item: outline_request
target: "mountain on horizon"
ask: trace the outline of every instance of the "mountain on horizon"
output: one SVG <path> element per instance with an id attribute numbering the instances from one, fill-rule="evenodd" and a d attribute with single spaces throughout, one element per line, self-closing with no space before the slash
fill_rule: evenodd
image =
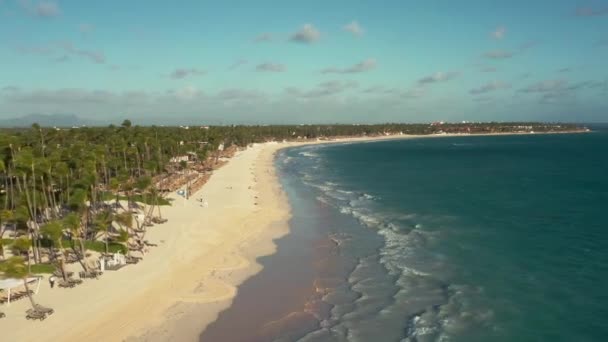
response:
<path id="1" fill-rule="evenodd" d="M 28 127 L 37 122 L 40 126 L 47 127 L 63 127 L 86 126 L 98 126 L 103 124 L 98 121 L 90 120 L 81 118 L 73 114 L 30 114 L 25 116 L 6 119 L 0 119 L 0 127 L 9 128 L 13 128 Z"/>

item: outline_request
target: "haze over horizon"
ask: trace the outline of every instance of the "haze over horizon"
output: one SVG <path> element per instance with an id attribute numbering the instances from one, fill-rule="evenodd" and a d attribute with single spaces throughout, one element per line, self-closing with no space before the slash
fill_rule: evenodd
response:
<path id="1" fill-rule="evenodd" d="M 552 121 L 593 122 L 608 121 L 608 1 L 513 1 L 503 3 L 474 0 L 458 2 L 428 1 L 424 2 L 384 1 L 381 5 L 370 1 L 294 2 L 260 1 L 181 1 L 180 5 L 158 1 L 102 2 L 15 0 L 0 0 L 0 119 L 36 114 L 75 114 L 85 119 L 101 122 L 118 122 L 127 117 L 137 123 L 223 122 L 228 123 L 290 123 L 474 121 Z"/>

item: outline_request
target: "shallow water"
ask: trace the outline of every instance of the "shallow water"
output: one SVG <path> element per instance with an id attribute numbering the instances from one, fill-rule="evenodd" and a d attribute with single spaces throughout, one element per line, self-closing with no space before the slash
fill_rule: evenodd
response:
<path id="1" fill-rule="evenodd" d="M 279 242 L 279 253 L 261 260 L 266 269 L 242 285 L 235 302 L 203 336 L 204 341 L 549 341 L 604 341 L 608 335 L 607 310 L 608 299 L 604 291 L 608 284 L 608 234 L 603 214 L 608 207 L 608 133 L 586 134 L 442 138 L 304 147 L 284 151 L 276 161 L 293 209 L 292 232 Z M 238 331 L 233 339 L 227 331 Z"/>

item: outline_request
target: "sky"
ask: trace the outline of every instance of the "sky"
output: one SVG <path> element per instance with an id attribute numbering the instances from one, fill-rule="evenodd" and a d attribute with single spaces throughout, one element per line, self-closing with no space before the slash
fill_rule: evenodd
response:
<path id="1" fill-rule="evenodd" d="M 276 124 L 281 123 L 356 123 L 456 121 L 531 121 L 608 122 L 608 0 L 493 1 L 481 0 L 443 1 L 398 1 L 286 0 L 164 1 L 0 0 L 0 119 L 33 114 L 74 114 L 85 119 L 120 122 L 124 117 L 141 124 L 202 123 Z"/>

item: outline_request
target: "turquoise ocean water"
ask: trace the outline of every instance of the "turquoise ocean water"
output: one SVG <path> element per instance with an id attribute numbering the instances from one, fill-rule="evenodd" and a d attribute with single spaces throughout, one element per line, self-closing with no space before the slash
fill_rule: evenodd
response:
<path id="1" fill-rule="evenodd" d="M 438 138 L 307 147 L 288 150 L 280 155 L 278 162 L 298 220 L 301 205 L 309 216 L 312 201 L 325 218 L 314 228 L 335 242 L 335 249 L 325 261 L 329 266 L 319 271 L 315 284 L 323 284 L 312 300 L 325 302 L 330 308 L 325 314 L 317 314 L 319 326 L 296 338 L 303 341 L 608 341 L 608 157 L 608 131 L 583 134 Z"/>
<path id="2" fill-rule="evenodd" d="M 608 129 L 585 134 L 444 137 L 350 144 L 309 146 L 282 150 L 275 161 L 293 211 L 289 234 L 277 241 L 278 253 L 258 259 L 265 269 L 241 285 L 234 303 L 201 337 L 201 341 L 278 342 L 336 342 L 516 341 L 608 341 Z"/>

